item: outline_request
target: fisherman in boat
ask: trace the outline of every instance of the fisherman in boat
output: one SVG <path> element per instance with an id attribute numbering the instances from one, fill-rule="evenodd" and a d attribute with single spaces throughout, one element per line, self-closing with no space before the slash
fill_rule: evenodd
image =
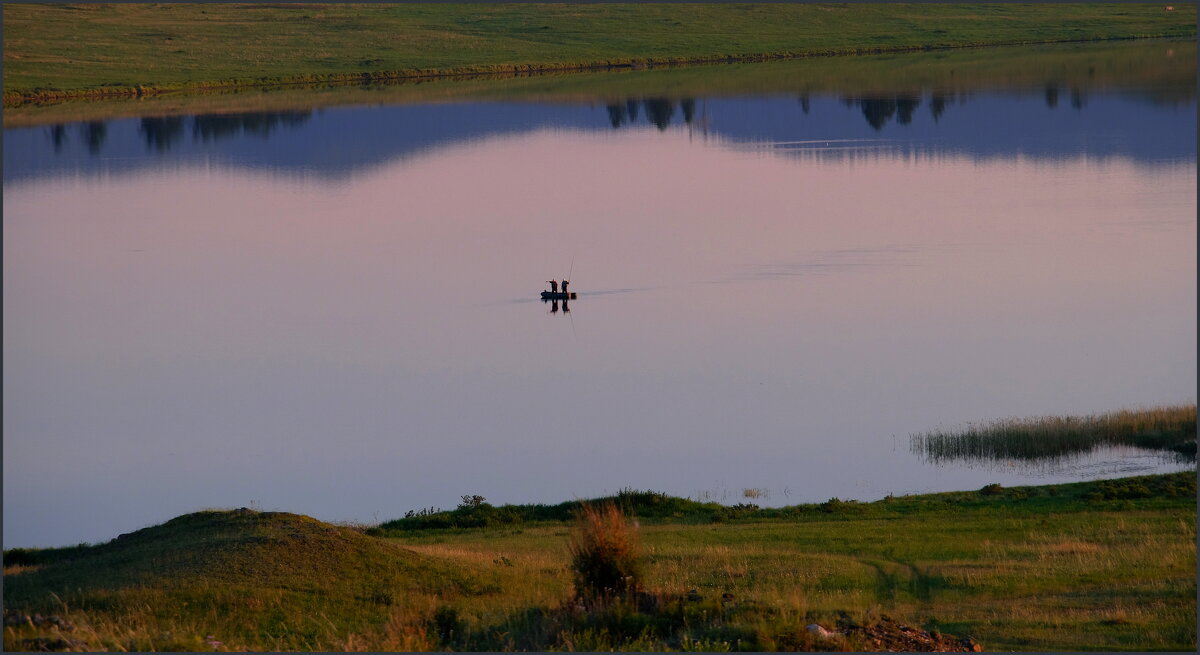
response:
<path id="1" fill-rule="evenodd" d="M 558 284 L 556 280 L 550 280 L 548 281 L 551 286 L 551 293 L 557 293 L 558 291 Z M 565 286 L 564 289 L 565 291 Z"/>
<path id="2" fill-rule="evenodd" d="M 569 280 L 564 279 L 561 284 L 562 288 L 562 293 L 567 294 L 568 292 L 568 288 Z"/>

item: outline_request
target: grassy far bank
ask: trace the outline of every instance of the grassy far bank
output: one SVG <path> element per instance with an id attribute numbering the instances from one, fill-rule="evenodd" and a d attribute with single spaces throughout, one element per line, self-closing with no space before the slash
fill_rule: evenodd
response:
<path id="1" fill-rule="evenodd" d="M 60 648 L 162 650 L 503 650 L 507 649 L 760 650 L 837 647 L 812 640 L 806 624 L 878 623 L 884 614 L 910 625 L 980 640 L 985 650 L 1192 650 L 1195 646 L 1195 475 L 1186 473 L 1120 480 L 900 497 L 869 503 L 828 502 L 773 511 L 742 508 L 733 516 L 719 517 L 703 504 L 646 492 L 630 492 L 616 499 L 640 520 L 642 581 L 659 608 L 581 608 L 573 598 L 571 550 L 573 527 L 552 512 L 523 524 L 481 528 L 353 530 L 286 513 L 215 511 L 189 515 L 94 546 L 5 552 L 5 649 Z M 478 511 L 487 503 L 468 496 L 463 506 Z"/>
<path id="2" fill-rule="evenodd" d="M 471 5 L 446 4 L 318 5 L 137 4 L 131 5 L 4 5 L 4 84 L 6 104 L 48 97 L 262 83 L 335 81 L 401 77 L 437 73 L 482 73 L 895 51 L 913 49 L 1151 37 L 1195 37 L 1195 5 L 1110 4 L 1063 5 L 852 4 L 848 5 L 737 4 Z"/>
<path id="3" fill-rule="evenodd" d="M 516 74 L 365 83 L 296 85 L 274 88 L 213 89 L 147 96 L 29 102 L 6 108 L 4 115 L 5 128 L 138 116 L 307 110 L 325 106 L 473 101 L 620 102 L 639 97 L 699 98 L 752 94 L 839 95 L 844 96 L 937 94 L 952 97 L 986 91 L 1086 94 L 1099 90 L 1136 88 L 1149 101 L 1168 104 L 1193 101 L 1196 88 L 1196 41 L 1155 39 L 963 49 L 847 57 L 806 58 L 765 62 L 704 65 L 596 72 Z"/>

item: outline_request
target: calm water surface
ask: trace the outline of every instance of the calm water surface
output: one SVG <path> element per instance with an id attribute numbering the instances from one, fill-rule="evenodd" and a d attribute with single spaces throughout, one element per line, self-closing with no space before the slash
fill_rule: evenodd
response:
<path id="1" fill-rule="evenodd" d="M 452 507 L 467 492 L 499 503 L 554 502 L 635 487 L 733 503 L 755 488 L 770 505 L 1102 477 L 1187 468 L 1156 455 L 1128 449 L 1100 452 L 1058 467 L 930 465 L 909 451 L 911 433 L 997 418 L 1090 412 L 1196 400 L 1196 112 L 1194 82 L 1181 92 L 1135 85 L 1086 90 L 988 86 L 947 97 L 925 88 L 901 95 L 776 93 L 390 105 L 109 120 L 6 129 L 4 136 L 4 546 L 43 546 L 102 540 L 200 508 L 253 505 L 335 520 L 383 521 L 424 506 Z M 571 274 L 579 298 L 564 309 L 535 300 L 546 279 Z"/>

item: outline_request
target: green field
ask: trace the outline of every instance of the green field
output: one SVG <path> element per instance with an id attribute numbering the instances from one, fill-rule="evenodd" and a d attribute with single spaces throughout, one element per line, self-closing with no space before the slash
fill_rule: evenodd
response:
<path id="1" fill-rule="evenodd" d="M 84 98 L 43 103 L 28 102 L 5 108 L 4 126 L 15 127 L 138 116 L 307 110 L 327 106 L 478 101 L 591 102 L 612 103 L 653 96 L 674 99 L 770 94 L 813 95 L 922 95 L 929 93 L 952 97 L 993 90 L 1044 93 L 1051 88 L 1073 93 L 1136 88 L 1148 101 L 1168 104 L 1194 101 L 1196 86 L 1196 44 L 1194 40 L 1151 40 L 1139 40 L 962 49 L 844 57 L 807 58 L 750 63 L 715 64 L 612 71 L 482 76 L 366 83 L 290 85 L 285 87 L 213 89 L 138 97 Z"/>
<path id="2" fill-rule="evenodd" d="M 843 5 L 741 4 L 465 5 L 450 4 L 296 5 L 158 4 L 4 4 L 4 86 L 6 103 L 74 95 L 146 93 L 161 90 L 236 85 L 390 78 L 430 74 L 526 71 L 894 51 L 915 49 L 1149 37 L 1195 37 L 1195 4 L 1180 4 L 1170 11 L 1160 4 L 980 5 L 919 4 Z"/>
<path id="3" fill-rule="evenodd" d="M 625 492 L 611 499 L 640 521 L 641 603 L 590 604 L 574 597 L 570 547 L 574 527 L 564 520 L 578 504 L 497 508 L 472 498 L 450 514 L 488 527 L 426 527 L 436 513 L 419 514 L 372 529 L 335 526 L 292 514 L 237 510 L 194 513 L 96 546 L 5 552 L 5 649 L 156 650 L 610 650 L 760 650 L 874 648 L 870 641 L 825 643 L 811 637 L 807 624 L 879 626 L 889 618 L 917 628 L 978 640 L 985 650 L 1194 650 L 1196 643 L 1196 486 L 1193 472 L 1113 481 L 1016 488 L 986 487 L 977 491 L 888 498 L 872 503 L 838 501 L 773 509 L 707 504 L 646 492 Z"/>

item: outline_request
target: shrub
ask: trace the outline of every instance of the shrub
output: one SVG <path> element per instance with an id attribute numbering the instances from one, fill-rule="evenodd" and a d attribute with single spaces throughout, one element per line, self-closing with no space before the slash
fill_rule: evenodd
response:
<path id="1" fill-rule="evenodd" d="M 1145 484 L 1139 482 L 1120 480 L 1100 482 L 1097 489 L 1088 495 L 1088 500 L 1123 500 L 1149 498 L 1155 495 Z"/>
<path id="2" fill-rule="evenodd" d="M 15 548 L 3 552 L 3 564 L 5 567 L 12 566 L 26 566 L 38 564 L 36 556 L 32 551 L 22 548 Z"/>
<path id="3" fill-rule="evenodd" d="M 473 509 L 483 507 L 486 503 L 486 498 L 480 495 L 474 495 L 469 494 L 461 496 L 462 502 L 459 504 L 458 509 Z"/>
<path id="4" fill-rule="evenodd" d="M 636 526 L 627 521 L 623 513 L 616 504 L 606 503 L 598 506 L 584 504 L 576 514 L 576 527 L 570 543 L 571 562 L 577 595 L 583 599 L 604 600 L 629 596 L 640 590 L 641 562 Z"/>
<path id="5" fill-rule="evenodd" d="M 852 500 L 848 501 L 842 500 L 836 497 L 832 497 L 818 506 L 820 510 L 825 513 L 844 513 L 854 511 L 861 510 L 861 506 L 857 502 Z"/>
<path id="6" fill-rule="evenodd" d="M 1196 481 L 1194 477 L 1186 476 L 1180 476 L 1171 481 L 1165 482 L 1161 485 L 1163 493 L 1166 497 L 1188 497 L 1196 495 Z"/>
<path id="7" fill-rule="evenodd" d="M 446 645 L 453 644 L 456 639 L 461 638 L 465 626 L 457 610 L 450 607 L 442 606 L 437 609 L 432 618 L 432 623 L 441 643 Z"/>
<path id="8" fill-rule="evenodd" d="M 384 523 L 368 533 L 376 536 L 383 535 L 390 531 L 397 530 L 468 528 L 490 527 L 517 524 L 524 520 L 519 507 L 510 506 L 496 507 L 486 502 L 485 497 L 465 495 L 461 504 L 454 510 L 447 512 L 430 508 L 406 513 L 405 517 Z"/>
<path id="9" fill-rule="evenodd" d="M 993 496 L 1003 494 L 1003 487 L 997 483 L 992 483 L 987 485 L 986 485 L 979 490 L 979 494 L 985 496 Z"/>

